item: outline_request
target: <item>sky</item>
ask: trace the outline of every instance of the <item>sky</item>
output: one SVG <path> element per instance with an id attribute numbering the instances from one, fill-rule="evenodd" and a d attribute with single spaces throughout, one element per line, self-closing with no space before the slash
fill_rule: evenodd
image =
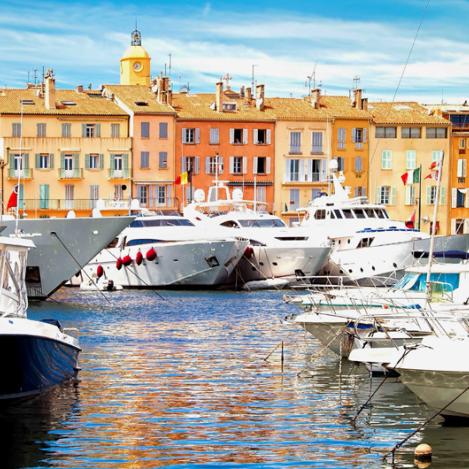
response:
<path id="1" fill-rule="evenodd" d="M 353 77 L 359 77 L 359 84 L 370 100 L 415 100 L 427 103 L 460 103 L 469 97 L 469 0 L 313 0 L 197 1 L 175 0 L 167 1 L 115 1 L 3 0 L 0 12 L 0 86 L 23 87 L 29 78 L 33 81 L 35 68 L 40 78 L 43 67 L 54 69 L 58 87 L 71 88 L 79 84 L 96 87 L 119 81 L 119 59 L 130 42 L 130 33 L 138 22 L 143 44 L 152 57 L 152 75 L 156 76 L 167 67 L 171 53 L 171 74 L 174 92 L 188 84 L 191 92 L 213 92 L 220 77 L 228 73 L 234 88 L 250 84 L 253 64 L 256 82 L 265 84 L 267 96 L 304 96 L 308 91 L 308 76 L 314 78 L 325 94 L 347 94 L 354 85 Z"/>

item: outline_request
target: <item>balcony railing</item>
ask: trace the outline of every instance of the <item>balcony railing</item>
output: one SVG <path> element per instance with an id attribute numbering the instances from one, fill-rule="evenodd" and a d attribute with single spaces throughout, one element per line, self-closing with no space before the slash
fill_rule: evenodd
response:
<path id="1" fill-rule="evenodd" d="M 326 181 L 326 175 L 323 173 L 315 172 L 313 173 L 307 173 L 303 175 L 303 179 L 301 179 L 299 173 L 287 173 L 284 183 L 302 183 L 321 182 Z"/>
<path id="2" fill-rule="evenodd" d="M 62 180 L 77 179 L 82 179 L 83 177 L 83 169 L 81 168 L 67 169 L 63 168 L 59 168 L 58 171 L 58 178 Z"/>
<path id="3" fill-rule="evenodd" d="M 129 169 L 123 169 L 119 170 L 115 169 L 109 169 L 108 174 L 108 179 L 129 179 L 130 175 L 130 173 Z"/>
<path id="4" fill-rule="evenodd" d="M 359 150 L 363 149 L 363 142 L 355 142 L 355 149 Z"/>
<path id="5" fill-rule="evenodd" d="M 33 171 L 29 168 L 25 168 L 21 170 L 12 168 L 8 168 L 8 179 L 18 179 L 19 174 L 21 171 L 21 179 L 31 179 Z"/>
<path id="6" fill-rule="evenodd" d="M 289 154 L 302 154 L 301 147 L 301 145 L 290 145 Z"/>
<path id="7" fill-rule="evenodd" d="M 318 146 L 319 145 L 313 145 L 311 150 L 311 154 L 323 154 L 323 149 L 322 145 Z"/>

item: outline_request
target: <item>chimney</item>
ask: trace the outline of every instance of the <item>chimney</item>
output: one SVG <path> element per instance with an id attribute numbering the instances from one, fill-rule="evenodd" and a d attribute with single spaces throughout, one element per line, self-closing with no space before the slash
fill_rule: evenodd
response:
<path id="1" fill-rule="evenodd" d="M 241 86 L 239 96 L 240 94 L 240 98 L 244 98 L 245 96 L 245 87 L 243 86 Z"/>
<path id="2" fill-rule="evenodd" d="M 158 103 L 162 103 L 163 101 L 163 97 L 164 91 L 163 89 L 164 85 L 163 81 L 163 77 L 158 76 L 156 81 L 157 83 L 157 99 Z"/>
<path id="3" fill-rule="evenodd" d="M 55 80 L 52 70 L 49 70 L 45 76 L 45 92 L 44 96 L 46 109 L 56 109 L 56 97 Z"/>
<path id="4" fill-rule="evenodd" d="M 223 82 L 217 82 L 216 85 L 216 99 L 215 104 L 217 112 L 223 112 Z"/>
<path id="5" fill-rule="evenodd" d="M 252 99 L 252 91 L 251 87 L 246 87 L 245 94 L 246 98 L 248 101 L 249 103 Z"/>
<path id="6" fill-rule="evenodd" d="M 263 84 L 261 84 L 256 86 L 256 95 L 257 97 L 256 102 L 256 106 L 258 110 L 263 111 L 264 109 L 264 98 L 265 88 Z"/>
<path id="7" fill-rule="evenodd" d="M 75 89 L 76 92 L 79 93 L 83 93 L 84 90 L 83 85 L 78 85 Z"/>
<path id="8" fill-rule="evenodd" d="M 316 89 L 311 90 L 311 103 L 314 108 L 317 109 L 319 108 L 320 94 L 320 89 L 318 88 L 314 88 Z"/>
<path id="9" fill-rule="evenodd" d="M 357 89 L 354 90 L 354 98 L 353 107 L 355 107 L 357 109 L 362 109 L 362 90 L 357 88 Z"/>
<path id="10" fill-rule="evenodd" d="M 362 109 L 366 111 L 368 110 L 368 98 L 362 98 L 361 103 L 362 103 L 361 105 L 361 109 Z"/>
<path id="11" fill-rule="evenodd" d="M 170 88 L 167 92 L 167 104 L 170 106 L 172 106 L 172 91 Z"/>

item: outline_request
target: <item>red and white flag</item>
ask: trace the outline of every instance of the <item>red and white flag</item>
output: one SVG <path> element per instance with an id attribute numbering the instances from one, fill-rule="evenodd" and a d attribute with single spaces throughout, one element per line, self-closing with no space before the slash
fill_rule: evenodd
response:
<path id="1" fill-rule="evenodd" d="M 6 210 L 8 210 L 11 208 L 15 208 L 17 207 L 18 197 L 18 185 L 15 185 L 11 194 L 9 198 Z"/>

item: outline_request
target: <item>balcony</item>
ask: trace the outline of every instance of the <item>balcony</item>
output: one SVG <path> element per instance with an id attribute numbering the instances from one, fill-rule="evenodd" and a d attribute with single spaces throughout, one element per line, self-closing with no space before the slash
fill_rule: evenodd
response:
<path id="1" fill-rule="evenodd" d="M 302 185 L 314 183 L 319 183 L 326 182 L 326 175 L 323 173 L 315 172 L 313 173 L 308 173 L 303 175 L 303 179 L 301 179 L 299 173 L 291 173 L 287 174 L 284 183 L 287 184 L 302 184 Z"/>
<path id="2" fill-rule="evenodd" d="M 289 150 L 289 154 L 292 155 L 300 155 L 302 154 L 301 147 L 300 145 L 291 145 Z"/>
<path id="3" fill-rule="evenodd" d="M 83 179 L 83 169 L 81 168 L 67 169 L 63 168 L 59 168 L 58 171 L 58 179 L 61 180 L 70 180 Z"/>
<path id="4" fill-rule="evenodd" d="M 313 146 L 311 150 L 311 155 L 323 155 L 323 147 L 321 146 Z"/>
<path id="5" fill-rule="evenodd" d="M 358 150 L 362 150 L 364 146 L 363 143 L 364 142 L 355 142 L 355 149 Z"/>
<path id="6" fill-rule="evenodd" d="M 12 168 L 8 168 L 8 179 L 13 180 L 18 179 L 19 175 L 20 172 L 21 174 L 21 179 L 32 179 L 32 175 L 33 173 L 32 169 L 28 168 L 25 168 L 20 171 L 20 170 Z"/>
<path id="7" fill-rule="evenodd" d="M 129 179 L 130 175 L 130 173 L 129 169 L 123 169 L 119 170 L 115 169 L 109 169 L 108 172 L 108 179 L 112 180 L 117 179 Z"/>

